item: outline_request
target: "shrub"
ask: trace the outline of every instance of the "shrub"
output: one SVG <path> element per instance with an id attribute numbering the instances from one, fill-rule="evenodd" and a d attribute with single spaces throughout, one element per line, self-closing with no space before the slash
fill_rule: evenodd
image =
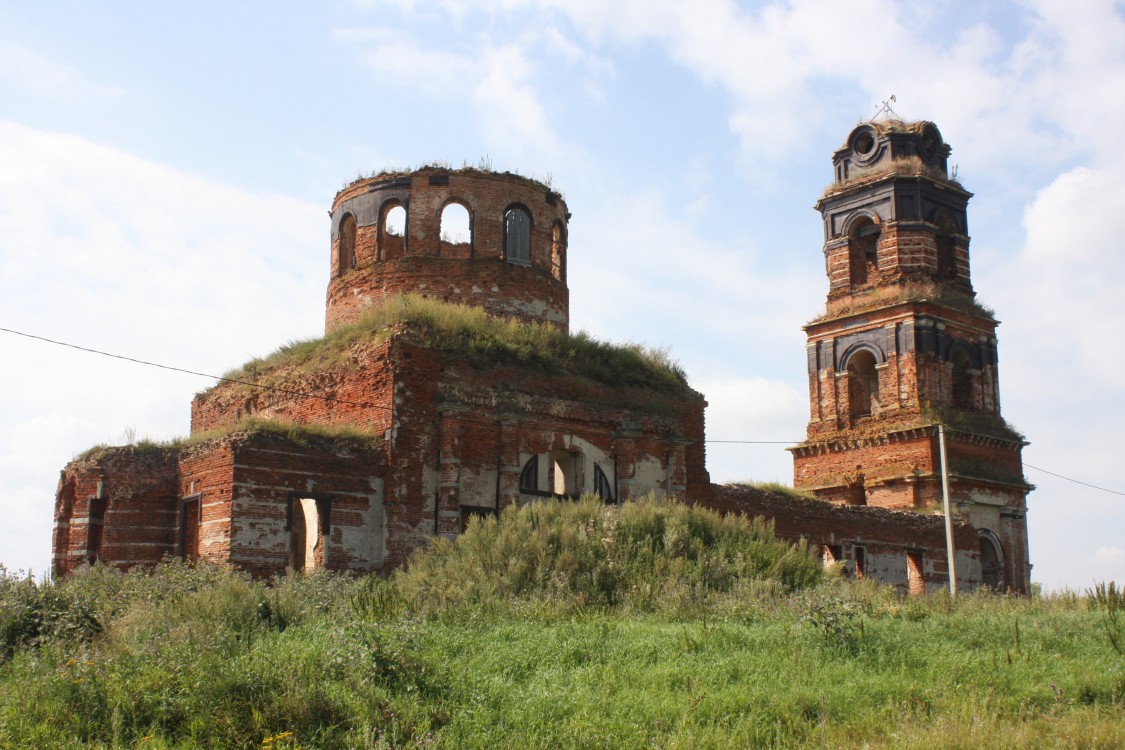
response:
<path id="1" fill-rule="evenodd" d="M 101 631 L 102 626 L 89 602 L 78 596 L 70 589 L 60 587 L 49 581 L 40 583 L 31 578 L 9 575 L 6 569 L 0 566 L 0 661 L 7 661 L 19 649 L 36 647 L 47 641 L 57 639 L 88 640 Z"/>
<path id="2" fill-rule="evenodd" d="M 776 579 L 788 591 L 819 582 L 824 570 L 804 546 L 777 541 L 770 522 L 719 513 L 672 501 L 658 501 L 651 497 L 619 507 L 605 506 L 599 498 L 587 497 L 576 503 L 551 501 L 504 510 L 499 519 L 474 519 L 466 532 L 454 541 L 438 540 L 427 550 L 417 553 L 406 570 L 396 575 L 397 588 L 407 606 L 423 612 L 459 611 L 469 606 L 495 610 L 535 602 L 566 612 L 584 608 L 624 607 L 640 611 L 682 611 L 711 605 L 747 580 Z"/>

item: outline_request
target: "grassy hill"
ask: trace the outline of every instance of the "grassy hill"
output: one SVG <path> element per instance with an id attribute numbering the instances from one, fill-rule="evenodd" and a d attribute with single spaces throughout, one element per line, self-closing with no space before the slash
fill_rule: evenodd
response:
<path id="1" fill-rule="evenodd" d="M 767 525 L 673 504 L 644 502 L 613 511 L 588 502 L 532 506 L 473 526 L 456 543 L 439 542 L 390 580 L 316 574 L 260 583 L 227 569 L 170 562 L 151 572 L 89 568 L 60 582 L 39 584 L 9 573 L 0 574 L 0 747 L 210 748 L 623 747 L 1119 748 L 1125 746 L 1125 605 L 1118 590 L 1024 598 L 989 595 L 901 600 L 887 589 L 826 574 L 806 550 L 776 541 Z"/>

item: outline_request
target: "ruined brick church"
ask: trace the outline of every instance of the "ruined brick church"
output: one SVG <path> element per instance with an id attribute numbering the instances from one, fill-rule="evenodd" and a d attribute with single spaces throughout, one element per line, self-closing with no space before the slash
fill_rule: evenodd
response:
<path id="1" fill-rule="evenodd" d="M 406 317 L 373 324 L 373 313 L 423 298 L 467 306 L 499 319 L 552 327 L 564 335 L 568 326 L 567 247 L 569 213 L 563 197 L 539 182 L 507 173 L 433 167 L 358 180 L 337 194 L 331 209 L 331 254 L 324 340 L 253 363 L 193 399 L 191 437 L 174 444 L 94 448 L 63 468 L 56 496 L 52 563 L 56 576 L 96 561 L 121 567 L 155 563 L 166 556 L 231 563 L 259 576 L 312 568 L 388 573 L 435 536 L 456 537 L 470 518 L 547 498 L 593 494 L 615 504 L 651 493 L 723 510 L 771 517 L 780 536 L 805 542 L 851 576 L 877 578 L 912 593 L 946 586 L 950 569 L 941 499 L 939 424 L 944 426 L 957 580 L 962 585 L 1028 591 L 1030 581 L 1021 454 L 1024 439 L 1000 418 L 994 316 L 976 302 L 970 281 L 966 208 L 970 194 L 947 175 L 948 147 L 933 123 L 889 121 L 859 125 L 834 155 L 835 181 L 820 199 L 829 289 L 825 314 L 806 326 L 811 415 L 806 441 L 793 448 L 795 485 L 806 498 L 711 483 L 705 464 L 704 400 L 681 375 L 626 348 L 605 347 L 600 356 L 628 366 L 624 379 L 564 352 L 551 361 L 469 352 L 455 340 L 425 335 Z M 456 213 L 466 218 L 468 236 L 450 235 L 445 226 Z"/>

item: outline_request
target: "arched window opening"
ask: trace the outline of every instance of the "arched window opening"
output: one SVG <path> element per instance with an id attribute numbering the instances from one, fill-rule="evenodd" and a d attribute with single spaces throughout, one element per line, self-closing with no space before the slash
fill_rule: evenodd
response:
<path id="1" fill-rule="evenodd" d="M 607 504 L 611 504 L 615 502 L 614 488 L 612 483 L 600 466 L 595 465 L 594 488 L 594 492 L 604 500 Z"/>
<path id="2" fill-rule="evenodd" d="M 850 412 L 853 419 L 868 416 L 877 411 L 879 403 L 879 383 L 875 355 L 870 351 L 865 349 L 855 353 L 850 359 L 847 366 L 848 371 Z"/>
<path id="3" fill-rule="evenodd" d="M 440 238 L 442 245 L 442 255 L 448 255 L 454 257 L 469 257 L 471 245 L 471 218 L 468 209 L 460 203 L 452 202 L 445 206 L 441 213 L 440 230 Z"/>
<path id="4" fill-rule="evenodd" d="M 519 207 L 514 207 L 507 210 L 504 215 L 504 244 L 505 260 L 515 263 L 530 264 L 530 245 L 531 219 L 527 211 Z"/>
<path id="5" fill-rule="evenodd" d="M 1004 582 L 1002 553 L 998 544 L 991 538 L 991 534 L 982 532 L 980 536 L 980 556 L 982 575 L 982 584 L 994 590 L 1002 590 Z"/>
<path id="6" fill-rule="evenodd" d="M 400 204 L 394 203 L 383 208 L 383 215 L 380 230 L 380 260 L 394 260 L 404 256 L 406 249 L 406 237 L 407 215 L 406 209 Z"/>
<path id="7" fill-rule="evenodd" d="M 849 244 L 849 255 L 850 277 L 852 285 L 867 283 L 874 275 L 878 268 L 878 243 L 881 232 L 880 226 L 868 217 L 861 217 L 855 221 L 850 231 Z"/>
<path id="8" fill-rule="evenodd" d="M 972 364 L 969 354 L 962 348 L 958 347 L 951 354 L 952 368 L 952 375 L 951 394 L 953 405 L 960 408 L 973 408 L 973 391 Z"/>
<path id="9" fill-rule="evenodd" d="M 563 450 L 550 451 L 550 470 L 549 483 L 552 494 L 564 497 L 577 497 L 581 491 L 583 484 L 581 474 L 581 455 Z"/>
<path id="10" fill-rule="evenodd" d="M 385 233 L 390 236 L 401 237 L 405 236 L 406 222 L 406 211 L 404 207 L 400 205 L 396 205 L 388 210 L 385 220 L 384 227 Z"/>
<path id="11" fill-rule="evenodd" d="M 563 229 L 561 223 L 557 222 L 553 225 L 552 232 L 551 257 L 551 271 L 552 275 L 556 280 L 565 281 L 565 242 Z"/>
<path id="12" fill-rule="evenodd" d="M 530 493 L 539 492 L 539 456 L 532 456 L 524 465 L 520 475 L 519 488 L 521 492 Z"/>
<path id="13" fill-rule="evenodd" d="M 954 237 L 955 227 L 952 220 L 945 214 L 939 217 L 938 224 L 939 231 L 935 239 L 937 252 L 936 265 L 937 278 L 942 279 L 952 279 L 958 277 Z"/>
<path id="14" fill-rule="evenodd" d="M 338 275 L 342 275 L 356 266 L 356 257 L 355 252 L 357 225 L 354 214 L 348 213 L 341 220 L 339 227 Z"/>

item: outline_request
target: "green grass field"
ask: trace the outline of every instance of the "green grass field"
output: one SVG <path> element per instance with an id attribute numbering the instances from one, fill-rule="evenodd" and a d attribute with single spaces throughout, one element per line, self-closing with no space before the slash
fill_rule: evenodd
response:
<path id="1" fill-rule="evenodd" d="M 671 504 L 641 503 L 611 513 L 587 503 L 532 507 L 471 528 L 457 543 L 436 545 L 388 581 L 319 574 L 255 583 L 227 569 L 170 562 L 151 572 L 87 569 L 60 582 L 39 584 L 9 573 L 0 577 L 0 748 L 102 747 L 109 748 L 636 748 L 826 747 L 915 748 L 1125 748 L 1125 659 L 1120 652 L 1125 606 L 1118 589 L 1022 598 L 984 594 L 902 600 L 885 588 L 824 575 L 807 551 L 772 540 L 768 527 Z"/>

